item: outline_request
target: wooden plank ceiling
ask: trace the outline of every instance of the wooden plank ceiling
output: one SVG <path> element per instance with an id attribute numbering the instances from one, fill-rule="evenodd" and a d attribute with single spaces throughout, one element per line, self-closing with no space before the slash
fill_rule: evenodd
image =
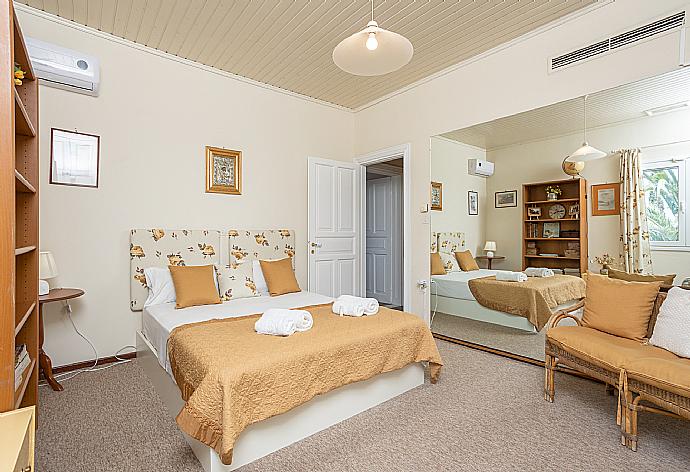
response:
<path id="1" fill-rule="evenodd" d="M 540 108 L 443 134 L 447 138 L 489 150 L 521 143 L 545 139 L 582 131 L 583 127 L 583 98 L 579 97 Z M 668 106 L 679 106 L 686 110 L 690 109 L 682 106 L 690 103 L 690 68 L 683 68 L 669 73 L 613 88 L 590 94 L 587 101 L 587 117 L 588 129 L 645 118 L 648 116 L 645 111 Z"/>
<path id="2" fill-rule="evenodd" d="M 598 0 L 376 0 L 376 18 L 381 26 L 404 35 L 414 44 L 415 52 L 412 62 L 400 70 L 382 77 L 367 78 L 351 76 L 337 68 L 331 58 L 332 51 L 339 41 L 364 28 L 370 16 L 370 3 L 365 0 L 18 0 L 30 6 L 78 23 L 160 50 L 261 82 L 350 108 L 356 108 L 593 3 Z"/>

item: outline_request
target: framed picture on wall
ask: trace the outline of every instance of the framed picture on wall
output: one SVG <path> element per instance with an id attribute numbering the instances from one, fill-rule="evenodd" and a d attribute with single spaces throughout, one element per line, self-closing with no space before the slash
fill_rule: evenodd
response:
<path id="1" fill-rule="evenodd" d="M 509 191 L 495 192 L 495 208 L 517 207 L 517 190 Z"/>
<path id="2" fill-rule="evenodd" d="M 596 216 L 619 215 L 620 211 L 620 183 L 616 183 L 612 184 L 608 184 L 592 185 L 591 189 L 592 195 L 592 215 Z"/>
<path id="3" fill-rule="evenodd" d="M 478 215 L 478 192 L 474 191 L 469 191 L 468 194 L 468 214 L 471 215 Z"/>
<path id="4" fill-rule="evenodd" d="M 431 210 L 435 210 L 440 211 L 442 210 L 442 183 L 438 182 L 431 182 Z"/>
<path id="5" fill-rule="evenodd" d="M 242 155 L 241 151 L 230 150 L 206 146 L 206 193 L 217 193 L 239 195 L 241 194 L 242 168 Z"/>
<path id="6" fill-rule="evenodd" d="M 51 137 L 50 184 L 66 185 L 84 187 L 98 187 L 99 167 L 99 158 L 100 136 L 61 129 L 51 128 Z"/>

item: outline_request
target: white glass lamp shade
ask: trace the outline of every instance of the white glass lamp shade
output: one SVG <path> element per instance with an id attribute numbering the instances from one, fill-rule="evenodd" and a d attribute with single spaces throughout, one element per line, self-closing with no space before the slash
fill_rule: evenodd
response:
<path id="1" fill-rule="evenodd" d="M 486 241 L 485 248 L 484 246 L 484 251 L 496 251 L 497 247 L 496 242 L 494 241 Z"/>
<path id="2" fill-rule="evenodd" d="M 341 41 L 335 48 L 332 55 L 334 63 L 341 69 L 351 74 L 361 76 L 380 76 L 398 70 L 409 62 L 413 55 L 413 47 L 410 41 L 402 35 L 380 28 L 375 21 L 370 21 L 365 29 Z"/>
<path id="3" fill-rule="evenodd" d="M 56 277 L 58 274 L 58 270 L 55 261 L 51 252 L 49 251 L 44 251 L 39 253 L 39 279 L 48 279 Z"/>
<path id="4" fill-rule="evenodd" d="M 602 158 L 607 156 L 607 153 L 604 152 L 591 146 L 585 142 L 583 145 L 570 155 L 566 160 L 568 162 L 586 162 Z"/>

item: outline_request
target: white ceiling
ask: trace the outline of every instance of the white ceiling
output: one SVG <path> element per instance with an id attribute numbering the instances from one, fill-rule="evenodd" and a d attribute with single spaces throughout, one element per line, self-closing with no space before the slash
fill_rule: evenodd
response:
<path id="1" fill-rule="evenodd" d="M 412 61 L 399 71 L 380 77 L 354 77 L 338 69 L 331 59 L 332 51 L 339 41 L 365 27 L 370 15 L 369 0 L 36 0 L 19 0 L 19 2 L 114 35 L 261 82 L 350 108 L 356 108 L 593 3 L 598 0 L 376 0 L 376 18 L 381 27 L 403 34 L 414 44 L 415 52 Z"/>
<path id="2" fill-rule="evenodd" d="M 489 150 L 501 147 L 583 131 L 583 99 L 580 97 L 566 101 L 444 134 L 444 137 Z M 587 115 L 588 129 L 647 117 L 644 110 L 690 101 L 690 68 L 685 68 L 659 76 L 588 95 L 587 106 Z"/>

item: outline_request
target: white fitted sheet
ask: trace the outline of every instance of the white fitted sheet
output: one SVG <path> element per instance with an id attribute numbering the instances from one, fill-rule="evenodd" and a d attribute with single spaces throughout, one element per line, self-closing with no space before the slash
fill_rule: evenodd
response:
<path id="1" fill-rule="evenodd" d="M 231 318 L 261 313 L 270 308 L 284 308 L 289 309 L 312 305 L 324 304 L 332 302 L 333 298 L 309 292 L 304 291 L 272 297 L 268 296 L 251 297 L 228 301 L 221 304 L 197 306 L 181 309 L 175 309 L 175 303 L 169 303 L 151 306 L 144 308 L 142 316 L 142 332 L 157 351 L 159 363 L 167 372 L 171 373 L 167 352 L 167 343 L 170 333 L 177 327 L 182 325 L 215 319 Z"/>
<path id="2" fill-rule="evenodd" d="M 432 276 L 433 283 L 431 293 L 440 296 L 465 300 L 476 300 L 471 292 L 468 284 L 469 280 L 491 276 L 495 276 L 497 273 L 506 271 L 482 269 L 472 271 L 451 272 L 445 275 L 436 275 Z"/>

